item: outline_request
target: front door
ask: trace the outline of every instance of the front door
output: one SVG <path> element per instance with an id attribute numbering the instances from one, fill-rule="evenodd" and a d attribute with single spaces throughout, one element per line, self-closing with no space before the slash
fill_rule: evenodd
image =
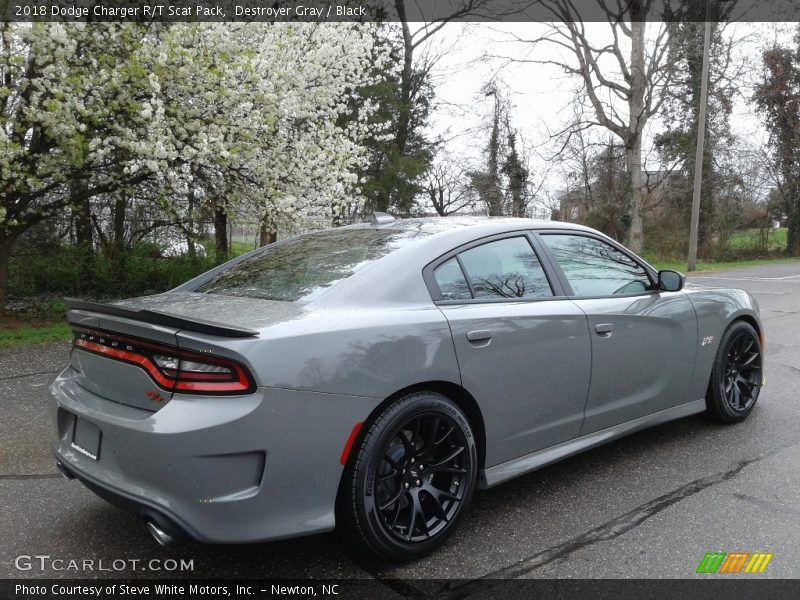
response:
<path id="1" fill-rule="evenodd" d="M 598 237 L 574 233 L 542 233 L 540 237 L 571 289 L 573 302 L 587 315 L 592 351 L 592 377 L 581 436 L 697 399 L 687 397 L 697 351 L 697 323 L 693 306 L 684 293 L 658 291 L 651 275 L 632 255 Z"/>

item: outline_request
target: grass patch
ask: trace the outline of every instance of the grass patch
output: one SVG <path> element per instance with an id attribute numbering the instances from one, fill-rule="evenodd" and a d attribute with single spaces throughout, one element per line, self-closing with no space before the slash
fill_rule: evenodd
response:
<path id="1" fill-rule="evenodd" d="M 758 250 L 768 252 L 779 252 L 785 250 L 787 243 L 787 228 L 769 229 L 767 243 L 765 247 L 762 241 L 759 229 L 752 229 L 735 232 L 731 237 L 729 243 L 730 249 L 735 252 L 739 251 Z"/>
<path id="2" fill-rule="evenodd" d="M 72 334 L 69 325 L 63 321 L 54 322 L 49 320 L 37 321 L 26 321 L 10 318 L 0 320 L 0 348 L 23 347 L 47 342 L 66 341 L 71 340 Z"/>
<path id="3" fill-rule="evenodd" d="M 800 262 L 799 258 L 783 258 L 773 259 L 759 259 L 717 262 L 713 261 L 708 261 L 698 262 L 696 266 L 696 272 L 713 272 L 759 266 L 777 264 L 787 264 Z M 655 268 L 659 270 L 673 270 L 685 273 L 687 272 L 687 261 L 682 261 L 678 262 L 672 261 L 647 261 Z"/>

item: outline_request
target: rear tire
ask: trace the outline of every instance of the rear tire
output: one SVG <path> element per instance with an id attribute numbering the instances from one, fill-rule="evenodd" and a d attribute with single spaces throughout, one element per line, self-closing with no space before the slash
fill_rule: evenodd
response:
<path id="1" fill-rule="evenodd" d="M 760 339 L 755 329 L 746 321 L 735 321 L 723 334 L 713 366 L 706 397 L 707 414 L 715 420 L 726 423 L 736 423 L 744 420 L 749 415 L 756 403 L 763 380 L 763 361 Z"/>
<path id="2" fill-rule="evenodd" d="M 340 508 L 340 518 L 348 536 L 362 549 L 383 559 L 399 561 L 410 560 L 424 556 L 443 543 L 454 531 L 467 511 L 474 491 L 478 467 L 477 452 L 473 434 L 467 419 L 461 410 L 445 396 L 431 392 L 417 392 L 404 397 L 386 407 L 370 425 L 344 475 Z"/>

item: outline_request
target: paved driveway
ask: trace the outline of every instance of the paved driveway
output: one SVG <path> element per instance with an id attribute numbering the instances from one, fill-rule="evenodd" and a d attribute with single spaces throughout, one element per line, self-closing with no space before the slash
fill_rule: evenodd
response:
<path id="1" fill-rule="evenodd" d="M 45 408 L 44 387 L 67 358 L 67 344 L 47 345 L 0 353 L 0 505 L 3 514 L 0 547 L 0 577 L 37 576 L 74 577 L 94 574 L 69 571 L 18 571 L 13 563 L 18 555 L 44 554 L 64 559 L 124 559 L 179 558 L 195 560 L 193 577 L 474 578 L 486 575 L 533 578 L 691 577 L 706 551 L 773 552 L 774 557 L 764 577 L 800 577 L 800 477 L 800 409 L 800 262 L 690 277 L 694 283 L 710 287 L 738 287 L 753 291 L 761 306 L 767 338 L 767 385 L 750 420 L 737 426 L 721 426 L 696 416 L 639 433 L 479 494 L 467 519 L 450 543 L 427 559 L 399 566 L 376 563 L 354 556 L 331 535 L 250 546 L 220 547 L 187 543 L 159 549 L 134 518 L 97 498 L 75 481 L 68 482 L 56 474 L 48 447 L 51 428 Z M 159 574 L 127 569 L 111 575 L 135 577 Z"/>

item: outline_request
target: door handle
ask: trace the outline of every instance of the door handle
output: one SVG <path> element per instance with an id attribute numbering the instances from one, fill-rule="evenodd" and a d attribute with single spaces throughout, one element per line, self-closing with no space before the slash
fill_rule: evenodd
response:
<path id="1" fill-rule="evenodd" d="M 611 323 L 600 323 L 595 326 L 596 333 L 604 337 L 609 337 L 614 329 L 614 325 Z"/>
<path id="2" fill-rule="evenodd" d="M 466 332 L 466 337 L 468 341 L 474 341 L 472 342 L 490 340 L 492 336 L 490 330 L 474 330 Z"/>

